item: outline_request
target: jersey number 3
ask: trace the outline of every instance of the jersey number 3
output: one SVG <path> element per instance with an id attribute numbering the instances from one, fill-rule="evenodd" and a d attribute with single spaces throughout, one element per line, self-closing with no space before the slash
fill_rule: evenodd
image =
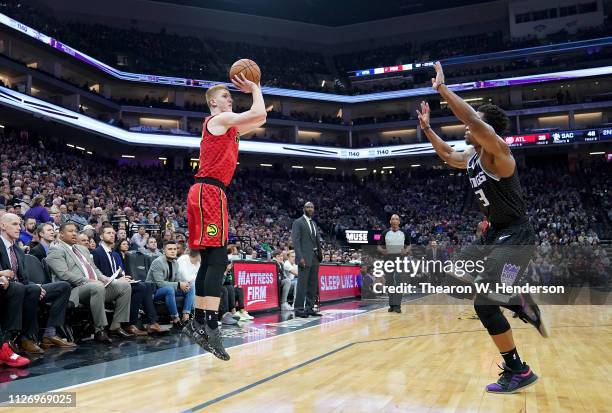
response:
<path id="1" fill-rule="evenodd" d="M 481 189 L 474 192 L 477 194 L 484 207 L 486 207 L 490 205 L 490 204 L 484 193 L 485 192 Z"/>

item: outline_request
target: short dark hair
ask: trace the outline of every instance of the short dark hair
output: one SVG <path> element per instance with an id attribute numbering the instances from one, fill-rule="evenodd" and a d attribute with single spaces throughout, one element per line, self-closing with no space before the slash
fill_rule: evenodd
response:
<path id="1" fill-rule="evenodd" d="M 67 227 L 70 226 L 75 226 L 73 227 L 77 228 L 77 225 L 75 223 L 71 222 L 66 222 L 62 224 L 61 224 L 59 228 L 60 233 L 61 232 L 64 232 Z"/>
<path id="2" fill-rule="evenodd" d="M 191 257 L 196 257 L 200 255 L 200 250 L 194 249 L 189 249 L 188 255 Z"/>
<path id="3" fill-rule="evenodd" d="M 164 248 L 169 245 L 177 245 L 176 241 L 172 240 L 167 240 L 169 241 L 164 242 L 163 247 Z"/>
<path id="4" fill-rule="evenodd" d="M 281 250 L 277 250 L 273 252 L 272 256 L 275 257 L 279 256 L 280 254 L 282 257 L 282 252 Z"/>
<path id="5" fill-rule="evenodd" d="M 490 125 L 495 131 L 498 135 L 502 136 L 504 132 L 506 132 L 510 123 L 509 117 L 506 114 L 501 108 L 495 105 L 491 104 L 484 104 L 479 107 L 476 111 L 483 113 L 483 121 Z"/>
<path id="6" fill-rule="evenodd" d="M 115 230 L 114 229 L 113 225 L 106 223 L 108 224 L 103 224 L 100 229 L 100 234 L 103 234 L 105 229 L 109 229 L 108 228 Z"/>
<path id="7" fill-rule="evenodd" d="M 46 226 L 52 226 L 52 224 L 48 223 L 42 223 L 37 226 L 35 231 L 36 235 L 39 235 L 44 232 L 45 225 Z"/>

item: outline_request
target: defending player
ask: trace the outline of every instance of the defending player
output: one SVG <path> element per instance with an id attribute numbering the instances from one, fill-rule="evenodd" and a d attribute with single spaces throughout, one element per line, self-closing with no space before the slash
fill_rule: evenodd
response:
<path id="1" fill-rule="evenodd" d="M 485 259 L 485 271 L 470 279 L 474 283 L 489 282 L 493 285 L 502 282 L 510 284 L 521 278 L 533 254 L 533 246 L 535 242 L 535 232 L 526 215 L 526 207 L 517 172 L 516 164 L 509 147 L 500 136 L 508 126 L 508 117 L 499 107 L 489 104 L 481 106 L 477 111 L 446 87 L 441 63 L 435 62 L 436 78 L 432 80 L 432 87 L 438 91 L 458 119 L 466 125 L 465 142 L 471 146 L 464 152 L 456 151 L 433 132 L 430 126 L 430 111 L 427 103 L 421 102 L 421 111 L 417 111 L 420 125 L 438 155 L 452 167 L 466 169 L 470 184 L 481 209 L 490 224 L 480 243 L 462 251 L 456 259 L 476 261 Z M 538 378 L 526 363 L 522 362 L 516 348 L 510 326 L 500 309 L 500 305 L 517 313 L 522 320 L 535 326 L 544 338 L 548 335 L 537 305 L 526 295 L 508 297 L 489 294 L 474 296 L 474 305 L 476 313 L 502 355 L 504 362 L 499 380 L 487 386 L 486 391 L 496 393 L 513 393 L 534 383 Z"/>
<path id="2" fill-rule="evenodd" d="M 232 81 L 239 90 L 252 94 L 253 102 L 249 111 L 235 114 L 232 110 L 232 96 L 225 85 L 216 85 L 206 91 L 206 101 L 212 114 L 204 120 L 200 150 L 200 166 L 188 194 L 189 249 L 200 250 L 201 262 L 195 284 L 196 292 L 195 317 L 182 331 L 203 348 L 222 360 L 229 360 L 230 356 L 224 349 L 220 332 L 218 328 L 220 294 L 227 262 L 228 216 L 226 189 L 230 183 L 237 165 L 239 137 L 264 124 L 266 120 L 266 111 L 260 86 L 248 80 L 243 75 L 234 77 Z"/>

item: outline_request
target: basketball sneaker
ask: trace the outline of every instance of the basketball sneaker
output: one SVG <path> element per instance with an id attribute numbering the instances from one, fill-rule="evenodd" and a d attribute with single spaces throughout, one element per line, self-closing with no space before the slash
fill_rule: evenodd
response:
<path id="1" fill-rule="evenodd" d="M 10 367 L 22 367 L 26 366 L 30 364 L 30 360 L 14 352 L 7 342 L 4 342 L 0 349 L 0 366 L 5 364 Z"/>
<path id="2" fill-rule="evenodd" d="M 207 324 L 202 325 L 198 324 L 195 320 L 191 320 L 183 329 L 183 333 L 192 339 L 197 344 L 205 350 L 209 352 L 219 359 L 226 361 L 230 359 L 229 354 L 224 350 L 220 329 L 210 329 Z"/>
<path id="3" fill-rule="evenodd" d="M 518 310 L 516 313 L 521 320 L 534 326 L 538 331 L 545 338 L 549 336 L 547 325 L 541 313 L 537 304 L 533 300 L 529 294 L 520 294 L 519 297 L 520 301 Z"/>
<path id="4" fill-rule="evenodd" d="M 499 375 L 500 377 L 496 383 L 493 383 L 486 386 L 486 391 L 491 393 L 508 394 L 516 393 L 520 390 L 533 385 L 538 380 L 538 376 L 533 373 L 529 366 L 525 363 L 523 363 L 523 368 L 519 370 L 512 370 L 504 363 L 499 367 L 503 370 Z"/>

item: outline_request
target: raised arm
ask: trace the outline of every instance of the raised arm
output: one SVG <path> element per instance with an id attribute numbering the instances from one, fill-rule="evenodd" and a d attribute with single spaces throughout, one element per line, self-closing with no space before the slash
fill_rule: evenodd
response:
<path id="1" fill-rule="evenodd" d="M 237 88 L 243 92 L 252 94 L 253 102 L 250 109 L 241 113 L 227 112 L 223 112 L 211 119 L 208 123 L 209 131 L 216 135 L 220 135 L 224 133 L 232 127 L 236 127 L 241 136 L 261 126 L 266 122 L 267 114 L 263 97 L 260 86 L 246 79 L 243 74 L 241 78 L 237 76 L 231 80 Z"/>
<path id="2" fill-rule="evenodd" d="M 421 111 L 417 110 L 417 113 L 421 128 L 432 145 L 439 157 L 449 165 L 455 168 L 466 169 L 468 159 L 472 152 L 468 150 L 462 152 L 458 152 L 440 138 L 432 129 L 430 125 L 430 111 L 429 104 L 423 101 L 421 104 Z"/>
<path id="3" fill-rule="evenodd" d="M 510 152 L 506 143 L 497 134 L 493 128 L 482 120 L 471 106 L 452 91 L 446 86 L 444 74 L 440 62 L 433 64 L 436 71 L 436 78 L 432 78 L 432 87 L 440 93 L 455 116 L 470 129 L 472 139 L 487 152 L 494 155 L 499 155 Z"/>

